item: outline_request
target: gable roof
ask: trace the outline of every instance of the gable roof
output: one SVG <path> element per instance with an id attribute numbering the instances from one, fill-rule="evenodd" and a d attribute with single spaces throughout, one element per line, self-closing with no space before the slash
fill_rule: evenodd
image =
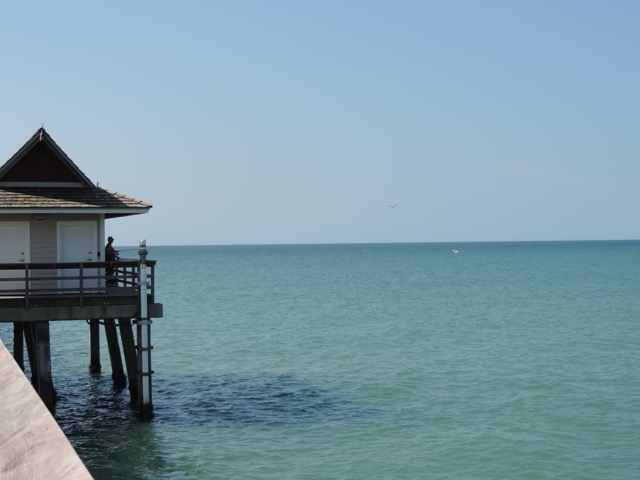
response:
<path id="1" fill-rule="evenodd" d="M 104 213 L 106 218 L 110 218 L 136 214 L 146 213 L 153 205 L 122 194 L 97 187 L 58 146 L 44 129 L 40 128 L 0 169 L 0 213 Z"/>

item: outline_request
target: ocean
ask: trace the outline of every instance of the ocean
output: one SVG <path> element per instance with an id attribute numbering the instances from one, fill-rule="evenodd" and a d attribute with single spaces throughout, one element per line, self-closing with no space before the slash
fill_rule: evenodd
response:
<path id="1" fill-rule="evenodd" d="M 59 396 L 55 417 L 95 479 L 631 479 L 640 478 L 640 241 L 579 242 L 543 242 L 305 245 L 267 246 L 148 246 L 149 258 L 156 259 L 156 299 L 164 305 L 164 318 L 155 320 L 152 329 L 154 418 L 140 421 L 125 389 L 113 388 L 105 338 L 102 333 L 102 374 L 88 374 L 88 327 L 83 321 L 51 323 L 53 378 Z M 0 325 L 0 337 L 11 350 L 11 325 Z"/>

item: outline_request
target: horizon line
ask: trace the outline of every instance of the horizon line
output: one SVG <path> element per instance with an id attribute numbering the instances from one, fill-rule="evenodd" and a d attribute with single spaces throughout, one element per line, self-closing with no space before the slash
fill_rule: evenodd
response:
<path id="1" fill-rule="evenodd" d="M 627 242 L 635 242 L 640 241 L 640 239 L 631 238 L 633 239 L 575 239 L 553 240 L 481 240 L 451 241 L 397 241 L 375 242 L 313 242 L 291 243 L 201 243 L 149 244 L 147 241 L 147 248 L 152 247 L 237 247 L 244 246 L 251 247 L 278 246 L 329 246 L 333 245 L 338 246 L 345 245 L 420 245 L 424 244 L 439 245 L 489 244 L 510 243 L 566 243 Z M 119 244 L 117 245 L 128 247 L 135 247 L 135 245 Z"/>

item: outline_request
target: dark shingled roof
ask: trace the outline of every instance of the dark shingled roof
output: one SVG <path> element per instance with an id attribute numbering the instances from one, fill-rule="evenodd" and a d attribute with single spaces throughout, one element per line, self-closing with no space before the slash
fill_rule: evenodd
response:
<path id="1" fill-rule="evenodd" d="M 31 138 L 19 151 L 0 168 L 0 213 L 7 210 L 32 212 L 37 211 L 67 210 L 105 213 L 107 218 L 148 212 L 152 205 L 134 198 L 95 186 L 57 145 L 42 127 Z"/>

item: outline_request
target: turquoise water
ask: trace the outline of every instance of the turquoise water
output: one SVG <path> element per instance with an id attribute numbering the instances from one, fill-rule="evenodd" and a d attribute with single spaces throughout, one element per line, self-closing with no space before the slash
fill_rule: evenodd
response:
<path id="1" fill-rule="evenodd" d="M 54 382 L 60 396 L 55 416 L 95 478 L 318 479 L 512 479 L 516 478 L 635 479 L 640 475 L 640 241 L 621 242 L 575 242 L 191 247 L 149 247 L 151 258 L 157 259 L 157 298 L 165 306 L 165 318 L 153 322 L 154 419 L 140 422 L 129 404 L 128 390 L 114 390 L 104 344 L 102 375 L 88 375 L 88 327 L 78 321 L 52 324 Z M 10 327 L 2 324 L 0 335 L 10 347 Z"/>

